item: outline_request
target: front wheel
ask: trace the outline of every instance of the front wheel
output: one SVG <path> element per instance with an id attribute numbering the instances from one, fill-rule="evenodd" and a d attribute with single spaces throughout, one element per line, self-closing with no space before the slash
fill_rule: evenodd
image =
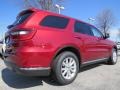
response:
<path id="1" fill-rule="evenodd" d="M 77 56 L 73 53 L 68 51 L 64 52 L 60 54 L 56 57 L 54 61 L 53 68 L 54 78 L 56 79 L 59 84 L 64 85 L 68 84 L 72 82 L 74 82 L 72 81 L 76 78 L 79 68 L 79 64 Z"/>
<path id="2" fill-rule="evenodd" d="M 117 60 L 118 58 L 116 49 L 114 49 L 113 48 L 112 53 L 108 61 L 108 64 L 113 65 L 117 63 Z"/>

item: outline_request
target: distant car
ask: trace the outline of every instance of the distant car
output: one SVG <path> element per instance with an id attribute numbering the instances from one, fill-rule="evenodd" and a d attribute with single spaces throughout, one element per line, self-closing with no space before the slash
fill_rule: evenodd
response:
<path id="1" fill-rule="evenodd" d="M 120 50 L 120 42 L 118 42 L 117 45 L 117 49 Z"/>
<path id="2" fill-rule="evenodd" d="M 0 41 L 0 55 L 3 60 L 3 57 L 4 59 L 3 54 L 5 51 L 6 44 L 5 43 L 5 39 L 4 39 Z"/>
<path id="3" fill-rule="evenodd" d="M 3 41 L 0 41 L 0 54 L 2 57 L 3 47 Z"/>
<path id="4" fill-rule="evenodd" d="M 7 28 L 9 29 L 7 33 L 6 32 L 5 41 L 6 45 L 5 54 L 4 53 L 5 58 L 4 61 L 8 68 L 13 71 L 19 74 L 22 74 L 30 76 L 44 76 L 53 75 L 53 78 L 61 84 L 64 85 L 73 82 L 77 75 L 81 67 L 90 64 L 101 62 L 106 62 L 109 64 L 116 64 L 117 62 L 117 48 L 115 43 L 107 39 L 110 36 L 106 35 L 108 34 L 104 35 L 95 27 L 94 26 L 79 20 L 62 15 L 50 12 L 32 8 L 24 11 L 19 14 L 16 21 L 11 25 Z"/>

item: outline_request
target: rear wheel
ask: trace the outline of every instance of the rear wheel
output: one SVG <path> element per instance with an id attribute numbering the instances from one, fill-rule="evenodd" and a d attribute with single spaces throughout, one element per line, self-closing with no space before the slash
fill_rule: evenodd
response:
<path id="1" fill-rule="evenodd" d="M 116 49 L 114 49 L 113 48 L 112 53 L 108 61 L 108 64 L 113 65 L 117 63 L 117 58 L 118 60 L 117 53 Z"/>
<path id="2" fill-rule="evenodd" d="M 79 64 L 77 56 L 73 53 L 71 52 L 66 51 L 62 53 L 57 56 L 54 61 L 53 65 L 53 69 L 54 77 L 59 84 L 64 85 L 68 84 L 74 82 L 72 81 L 76 78 L 79 68 Z"/>

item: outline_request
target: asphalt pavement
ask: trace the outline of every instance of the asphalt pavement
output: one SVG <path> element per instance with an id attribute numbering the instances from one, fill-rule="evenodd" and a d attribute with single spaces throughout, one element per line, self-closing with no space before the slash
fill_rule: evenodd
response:
<path id="1" fill-rule="evenodd" d="M 68 85 L 62 86 L 58 85 L 57 83 L 53 81 L 48 77 L 27 77 L 19 75 L 16 74 L 8 70 L 4 64 L 3 60 L 1 58 L 0 61 L 0 90 L 120 90 L 120 56 L 118 62 L 116 65 L 114 65 L 98 64 L 92 65 L 82 68 L 80 73 L 78 73 L 78 75 L 74 82 Z"/>

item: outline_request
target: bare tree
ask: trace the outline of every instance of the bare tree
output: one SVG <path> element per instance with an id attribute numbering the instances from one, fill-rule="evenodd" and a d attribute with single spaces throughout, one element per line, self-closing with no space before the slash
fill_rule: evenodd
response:
<path id="1" fill-rule="evenodd" d="M 51 10 L 52 8 L 53 0 L 39 0 L 38 2 L 43 10 Z"/>
<path id="2" fill-rule="evenodd" d="M 23 0 L 24 6 L 23 8 L 27 9 L 25 8 L 35 7 L 41 9 L 50 11 L 57 12 L 56 9 L 55 4 L 61 4 L 59 5 L 63 4 L 64 0 Z"/>
<path id="3" fill-rule="evenodd" d="M 104 34 L 109 33 L 109 29 L 115 24 L 115 18 L 111 10 L 107 9 L 105 10 L 104 10 L 99 14 L 97 15 L 96 20 L 96 25 L 103 33 Z"/>
<path id="4" fill-rule="evenodd" d="M 24 6 L 22 7 L 26 9 L 32 7 L 31 2 L 30 4 L 29 0 L 25 0 L 23 1 L 24 5 Z"/>

